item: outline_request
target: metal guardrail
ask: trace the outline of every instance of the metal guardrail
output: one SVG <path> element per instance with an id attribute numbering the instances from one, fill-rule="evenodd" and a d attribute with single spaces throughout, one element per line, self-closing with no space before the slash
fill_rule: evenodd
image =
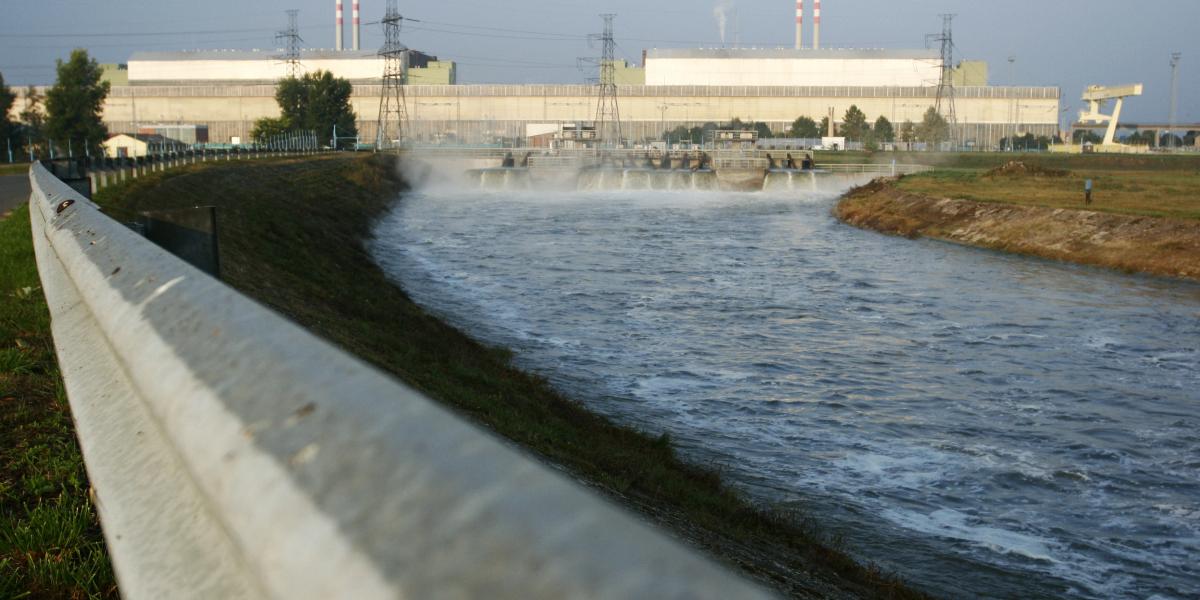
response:
<path id="1" fill-rule="evenodd" d="M 123 598 L 423 598 L 436 597 L 557 598 L 567 597 L 754 598 L 766 595 L 542 465 L 165 252 L 100 212 L 95 206 L 37 165 L 31 168 L 31 220 L 39 270 L 50 309 L 56 349 L 107 542 Z"/>

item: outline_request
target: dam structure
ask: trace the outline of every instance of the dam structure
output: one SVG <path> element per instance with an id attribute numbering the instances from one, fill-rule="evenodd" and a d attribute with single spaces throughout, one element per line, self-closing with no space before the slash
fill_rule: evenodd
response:
<path id="1" fill-rule="evenodd" d="M 466 187 L 488 189 L 552 189 L 562 191 L 605 190 L 713 191 L 816 190 L 819 180 L 839 180 L 847 176 L 891 176 L 911 174 L 927 170 L 927 166 L 904 164 L 817 164 L 811 152 L 750 149 L 698 150 L 597 149 L 510 149 L 423 147 L 401 151 L 403 160 L 418 179 L 426 179 L 434 173 L 453 178 L 464 173 Z"/>

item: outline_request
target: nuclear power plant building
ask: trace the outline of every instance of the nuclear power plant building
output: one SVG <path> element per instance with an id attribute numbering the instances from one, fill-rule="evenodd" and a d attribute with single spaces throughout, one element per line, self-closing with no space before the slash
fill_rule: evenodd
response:
<path id="1" fill-rule="evenodd" d="M 938 51 L 922 50 L 803 48 L 801 22 L 797 22 L 797 48 L 646 49 L 641 64 L 614 63 L 622 133 L 630 142 L 661 139 L 665 130 L 732 121 L 765 123 L 775 134 L 784 135 L 799 116 L 819 121 L 832 114 L 835 126 L 853 104 L 872 121 L 883 115 L 898 129 L 907 121 L 918 125 L 938 100 L 943 61 Z M 124 70 L 111 69 L 113 86 L 103 114 L 112 133 L 136 133 L 147 124 L 205 126 L 213 143 L 247 142 L 256 119 L 279 116 L 274 86 L 289 70 L 277 51 L 216 51 L 134 53 Z M 586 125 L 595 119 L 597 87 L 563 84 L 461 85 L 456 63 L 411 50 L 405 90 L 409 141 L 433 143 L 490 143 L 523 139 L 532 131 L 543 132 L 555 126 Z M 986 63 L 966 61 L 955 64 L 952 73 L 956 137 L 969 147 L 996 148 L 1002 138 L 1014 135 L 1054 136 L 1058 131 L 1061 91 L 1054 87 L 991 86 Z M 328 71 L 353 83 L 352 101 L 363 141 L 374 141 L 385 61 L 372 50 L 301 50 L 298 72 Z"/>

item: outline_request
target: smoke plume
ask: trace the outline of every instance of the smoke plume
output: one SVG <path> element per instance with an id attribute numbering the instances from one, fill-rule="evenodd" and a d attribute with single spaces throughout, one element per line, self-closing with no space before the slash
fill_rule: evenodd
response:
<path id="1" fill-rule="evenodd" d="M 722 45 L 726 44 L 728 19 L 728 15 L 733 3 L 729 0 L 723 0 L 715 5 L 713 10 L 714 16 L 717 22 Z"/>

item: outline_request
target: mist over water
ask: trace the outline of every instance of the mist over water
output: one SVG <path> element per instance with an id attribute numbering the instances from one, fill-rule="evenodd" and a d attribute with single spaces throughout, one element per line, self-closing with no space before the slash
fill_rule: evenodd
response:
<path id="1" fill-rule="evenodd" d="M 1123 275 L 933 242 L 892 238 L 842 225 L 830 215 L 837 191 L 807 185 L 754 194 L 637 191 L 549 193 L 438 190 L 407 195 L 377 227 L 373 252 L 378 262 L 420 303 L 485 342 L 513 348 L 518 365 L 546 376 L 553 384 L 598 412 L 653 433 L 668 431 L 688 458 L 719 464 L 731 480 L 762 500 L 801 506 L 846 540 L 851 550 L 938 594 L 953 597 L 1200 597 L 1200 286 Z"/>

